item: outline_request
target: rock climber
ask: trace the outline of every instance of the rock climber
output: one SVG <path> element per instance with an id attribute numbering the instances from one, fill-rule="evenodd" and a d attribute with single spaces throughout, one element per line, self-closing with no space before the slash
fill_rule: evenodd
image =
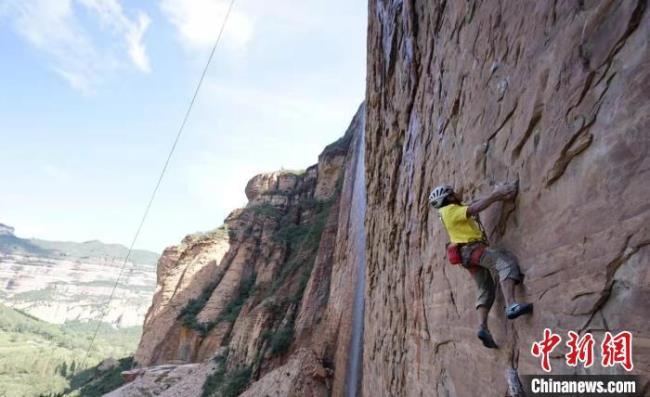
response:
<path id="1" fill-rule="evenodd" d="M 449 261 L 453 264 L 460 264 L 470 272 L 477 286 L 476 306 L 478 314 L 479 324 L 478 337 L 487 348 L 498 348 L 487 326 L 488 315 L 495 298 L 495 285 L 490 270 L 498 273 L 499 278 L 506 304 L 505 312 L 507 319 L 514 319 L 524 314 L 532 313 L 533 305 L 528 303 L 519 303 L 515 301 L 514 287 L 522 281 L 522 276 L 516 257 L 508 251 L 490 247 L 486 235 L 478 217 L 479 213 L 498 201 L 508 201 L 514 199 L 517 193 L 517 184 L 503 184 L 498 186 L 488 195 L 475 201 L 469 205 L 462 204 L 459 197 L 450 186 L 446 185 L 439 186 L 432 190 L 429 196 L 429 204 L 434 208 L 438 209 L 441 220 L 450 238 L 450 242 L 447 246 L 447 254 Z"/>

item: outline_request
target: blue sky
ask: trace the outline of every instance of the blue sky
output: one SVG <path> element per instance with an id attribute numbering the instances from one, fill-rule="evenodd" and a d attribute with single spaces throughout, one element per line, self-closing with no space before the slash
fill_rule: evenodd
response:
<path id="1" fill-rule="evenodd" d="M 101 0 L 0 0 L 0 138 L 0 170 L 0 222 L 15 226 L 18 236 L 80 241 L 93 239 L 129 244 L 190 99 L 228 4 L 223 0 L 169 0 L 151 1 Z M 185 234 L 217 227 L 231 210 L 246 204 L 243 189 L 249 178 L 258 173 L 283 168 L 302 169 L 316 162 L 322 148 L 342 135 L 365 94 L 366 3 L 362 1 L 278 0 L 238 0 L 195 107 L 136 247 L 158 250 L 178 242 Z"/>

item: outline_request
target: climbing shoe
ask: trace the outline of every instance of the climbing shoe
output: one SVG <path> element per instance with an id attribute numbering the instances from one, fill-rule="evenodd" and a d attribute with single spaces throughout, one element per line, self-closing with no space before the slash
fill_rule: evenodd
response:
<path id="1" fill-rule="evenodd" d="M 499 347 L 498 346 L 495 342 L 491 334 L 487 328 L 480 328 L 477 335 L 478 337 L 482 342 L 485 347 L 493 349 L 497 349 Z"/>
<path id="2" fill-rule="evenodd" d="M 530 313 L 533 311 L 533 305 L 529 303 L 514 303 L 506 308 L 506 315 L 508 319 L 514 319 L 522 315 Z"/>

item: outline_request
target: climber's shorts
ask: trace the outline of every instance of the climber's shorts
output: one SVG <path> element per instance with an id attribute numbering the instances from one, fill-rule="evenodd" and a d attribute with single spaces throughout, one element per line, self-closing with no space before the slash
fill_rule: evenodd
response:
<path id="1" fill-rule="evenodd" d="M 490 271 L 498 273 L 500 280 L 512 279 L 517 283 L 521 282 L 522 278 L 517 259 L 513 254 L 505 250 L 491 247 L 486 247 L 484 252 L 480 260 L 479 266 L 473 266 L 469 265 L 469 257 L 474 246 L 474 243 L 461 247 L 461 255 L 463 259 L 463 264 L 470 272 L 477 286 L 476 303 L 476 307 L 483 306 L 490 309 L 495 299 L 495 285 Z"/>

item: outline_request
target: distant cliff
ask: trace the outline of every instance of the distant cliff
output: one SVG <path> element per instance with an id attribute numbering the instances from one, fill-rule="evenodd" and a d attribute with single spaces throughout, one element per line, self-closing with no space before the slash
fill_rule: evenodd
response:
<path id="1" fill-rule="evenodd" d="M 255 176 L 246 185 L 247 206 L 232 212 L 222 226 L 210 232 L 187 236 L 180 245 L 166 249 L 158 264 L 156 293 L 145 320 L 142 338 L 135 357 L 139 367 L 125 376 L 136 380 L 110 394 L 116 396 L 135 396 L 143 388 L 156 395 L 236 395 L 246 390 L 245 395 L 326 396 L 333 392 L 340 395 L 345 387 L 352 322 L 352 309 L 359 257 L 358 233 L 362 233 L 363 215 L 352 214 L 352 199 L 355 189 L 363 189 L 356 177 L 366 108 L 361 106 L 344 137 L 324 149 L 316 164 L 302 172 L 280 171 Z"/>
<path id="2" fill-rule="evenodd" d="M 118 244 L 106 244 L 99 241 L 88 241 L 83 243 L 50 241 L 17 237 L 12 227 L 0 223 L 0 282 L 3 287 L 0 291 L 0 301 L 51 323 L 61 323 L 72 320 L 98 320 L 104 316 L 104 321 L 119 326 L 140 326 L 155 286 L 155 264 L 159 255 L 150 251 L 134 250 L 125 269 L 129 277 L 118 284 L 114 298 L 108 308 L 104 307 L 114 286 L 128 249 Z"/>
<path id="3" fill-rule="evenodd" d="M 370 0 L 369 14 L 366 152 L 367 200 L 367 270 L 363 392 L 364 396 L 502 396 L 511 394 L 506 374 L 540 374 L 540 362 L 530 354 L 531 343 L 541 339 L 545 326 L 566 337 L 567 331 L 591 331 L 599 342 L 605 330 L 634 332 L 635 373 L 643 374 L 646 394 L 650 362 L 650 305 L 650 246 L 649 164 L 650 110 L 650 14 L 646 0 L 612 1 L 436 1 Z M 521 299 L 535 303 L 534 316 L 510 322 L 504 318 L 502 299 L 495 304 L 489 321 L 500 350 L 485 350 L 475 336 L 474 283 L 464 270 L 448 265 L 443 253 L 447 236 L 435 212 L 427 209 L 427 193 L 439 183 L 449 183 L 462 190 L 466 201 L 489 191 L 491 182 L 519 180 L 520 193 L 514 204 L 497 205 L 482 216 L 493 242 L 514 252 L 520 259 L 525 278 Z M 565 366 L 562 353 L 552 356 L 553 373 L 602 373 L 603 368 L 577 369 Z"/>
<path id="4" fill-rule="evenodd" d="M 4 224 L 0 223 L 0 236 L 10 236 L 14 234 L 15 228 L 12 227 Z"/>

